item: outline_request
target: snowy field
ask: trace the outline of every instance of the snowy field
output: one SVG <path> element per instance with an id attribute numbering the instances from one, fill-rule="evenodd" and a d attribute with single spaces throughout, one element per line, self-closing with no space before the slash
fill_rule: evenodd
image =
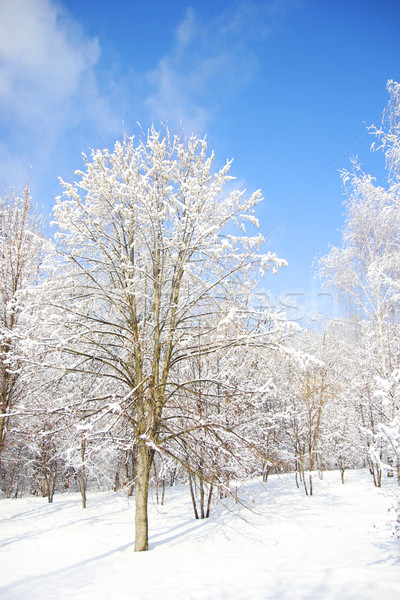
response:
<path id="1" fill-rule="evenodd" d="M 42 497 L 0 501 L 1 521 L 1 577 L 0 598 L 6 600 L 81 600 L 202 599 L 223 600 L 273 599 L 398 600 L 400 596 L 400 542 L 392 536 L 393 514 L 387 510 L 393 502 L 394 480 L 386 481 L 383 490 L 375 490 L 366 472 L 349 472 L 344 487 L 337 472 L 325 474 L 323 482 L 316 479 L 314 497 L 306 497 L 303 490 L 296 488 L 293 476 L 271 477 L 266 486 L 256 483 L 249 485 L 243 498 L 254 507 L 251 513 L 233 503 L 227 508 L 217 507 L 209 520 L 194 521 L 188 490 L 184 487 L 168 488 L 164 507 L 152 503 L 150 525 L 150 552 L 133 553 L 134 502 L 122 494 L 102 493 L 89 495 L 88 509 L 81 509 L 79 494 L 58 495 L 51 506 Z"/>

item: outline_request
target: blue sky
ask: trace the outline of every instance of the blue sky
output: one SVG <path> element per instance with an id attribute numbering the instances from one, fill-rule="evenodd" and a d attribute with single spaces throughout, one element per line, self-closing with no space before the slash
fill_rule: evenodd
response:
<path id="1" fill-rule="evenodd" d="M 365 126 L 378 122 L 387 101 L 386 80 L 400 80 L 400 2 L 396 0 L 278 0 L 238 2 L 221 1 L 161 1 L 41 0 L 0 0 L 0 186 L 23 185 L 29 168 L 33 199 L 49 213 L 60 190 L 57 177 L 72 180 L 74 170 L 82 166 L 81 151 L 88 152 L 91 147 L 112 147 L 122 131 L 138 133 L 137 121 L 145 129 L 153 122 L 167 121 L 171 129 L 183 128 L 185 133 L 206 134 L 220 164 L 234 156 L 233 172 L 240 185 L 252 191 L 261 187 L 265 199 L 258 214 L 268 247 L 289 262 L 288 268 L 263 283 L 276 294 L 298 298 L 310 312 L 318 311 L 319 284 L 312 281 L 314 257 L 328 252 L 329 244 L 339 244 L 343 217 L 343 194 L 338 170 L 349 166 L 349 156 L 358 155 L 368 171 L 383 175 L 383 157 L 369 152 L 371 141 Z"/>

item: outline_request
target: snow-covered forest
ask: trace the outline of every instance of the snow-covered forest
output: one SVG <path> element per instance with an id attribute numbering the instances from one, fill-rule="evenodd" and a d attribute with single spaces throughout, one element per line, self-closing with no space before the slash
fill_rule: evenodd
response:
<path id="1" fill-rule="evenodd" d="M 61 181 L 62 193 L 56 200 L 52 238 L 46 237 L 43 220 L 30 196 L 29 186 L 2 195 L 0 211 L 1 366 L 0 443 L 1 493 L 5 499 L 40 496 L 52 503 L 59 493 L 80 492 L 83 508 L 90 507 L 90 492 L 122 492 L 132 497 L 136 552 L 148 549 L 152 534 L 148 524 L 149 502 L 163 505 L 171 487 L 185 484 L 195 519 L 207 519 L 222 500 L 248 504 L 240 488 L 251 478 L 260 477 L 266 484 L 270 475 L 293 474 L 292 483 L 308 496 L 314 495 L 324 472 L 338 470 L 345 486 L 349 470 L 365 468 L 370 474 L 371 490 L 400 481 L 400 83 L 388 82 L 389 101 L 380 126 L 371 128 L 375 149 L 385 154 L 387 181 L 380 184 L 355 161 L 341 175 L 346 192 L 345 217 L 341 247 L 332 247 L 318 262 L 318 273 L 329 290 L 341 299 L 341 314 L 314 329 L 302 328 L 291 319 L 291 310 L 264 294 L 270 272 L 284 268 L 285 260 L 269 251 L 258 228 L 257 206 L 262 200 L 261 191 L 250 194 L 235 188 L 230 161 L 218 169 L 205 140 L 194 136 L 184 140 L 164 127 L 136 138 L 126 137 L 111 150 L 93 150 L 73 183 Z"/>

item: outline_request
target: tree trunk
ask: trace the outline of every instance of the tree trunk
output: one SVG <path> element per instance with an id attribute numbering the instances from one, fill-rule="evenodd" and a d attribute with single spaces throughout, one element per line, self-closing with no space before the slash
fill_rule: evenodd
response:
<path id="1" fill-rule="evenodd" d="M 266 483 L 267 483 L 269 474 L 270 474 L 271 468 L 270 464 L 263 467 L 263 482 Z"/>
<path id="2" fill-rule="evenodd" d="M 48 487 L 47 492 L 48 502 L 51 503 L 53 502 L 56 484 L 58 468 L 57 461 L 54 461 L 54 463 L 50 465 L 50 470 L 48 482 Z"/>
<path id="3" fill-rule="evenodd" d="M 14 479 L 16 467 L 16 463 L 14 462 L 13 464 L 12 471 L 10 479 L 9 487 L 7 495 L 7 498 L 11 498 L 12 493 L 13 489 Z"/>
<path id="4" fill-rule="evenodd" d="M 305 479 L 304 471 L 302 475 L 302 476 L 304 488 L 306 496 L 310 495 L 309 494 L 307 486 L 306 477 Z"/>
<path id="5" fill-rule="evenodd" d="M 166 487 L 165 475 L 162 480 L 162 494 L 161 505 L 164 505 L 165 497 L 165 485 Z"/>
<path id="6" fill-rule="evenodd" d="M 378 465 L 374 463 L 370 462 L 370 472 L 373 478 L 374 484 L 374 486 L 379 488 L 381 487 L 382 473 L 382 472 Z"/>
<path id="7" fill-rule="evenodd" d="M 296 462 L 295 478 L 295 480 L 297 488 L 299 488 L 298 473 L 298 466 Z"/>
<path id="8" fill-rule="evenodd" d="M 136 479 L 135 494 L 135 552 L 148 551 L 148 497 L 149 489 L 150 471 L 152 464 L 154 454 L 142 441 L 139 443 L 138 454 L 137 475 Z"/>
<path id="9" fill-rule="evenodd" d="M 213 491 L 213 486 L 211 483 L 209 491 L 207 507 L 206 518 L 209 518 L 210 514 L 212 497 Z"/>
<path id="10" fill-rule="evenodd" d="M 158 479 L 157 470 L 155 462 L 153 463 L 154 471 L 154 478 L 156 494 L 156 500 L 157 506 L 159 503 L 159 484 Z"/>
<path id="11" fill-rule="evenodd" d="M 83 437 L 81 440 L 81 466 L 80 471 L 78 474 L 78 483 L 81 495 L 82 501 L 82 508 L 86 510 L 87 502 L 87 479 L 85 462 L 86 456 L 85 457 L 86 451 L 86 441 Z"/>
<path id="12" fill-rule="evenodd" d="M 199 515 L 197 509 L 196 500 L 194 492 L 192 480 L 192 476 L 189 470 L 188 471 L 188 478 L 190 491 L 191 495 L 192 503 L 194 511 L 195 517 L 197 519 L 199 519 Z"/>
<path id="13" fill-rule="evenodd" d="M 199 482 L 200 496 L 200 511 L 201 519 L 205 519 L 205 500 L 204 485 L 203 480 L 201 477 Z"/>
<path id="14" fill-rule="evenodd" d="M 58 472 L 58 468 L 57 461 L 54 466 L 52 477 L 50 492 L 50 495 L 48 499 L 49 503 L 53 502 L 56 485 L 57 478 Z"/>

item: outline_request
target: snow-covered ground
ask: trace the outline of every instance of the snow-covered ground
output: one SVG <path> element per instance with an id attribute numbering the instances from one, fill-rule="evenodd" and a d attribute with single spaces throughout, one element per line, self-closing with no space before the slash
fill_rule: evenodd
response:
<path id="1" fill-rule="evenodd" d="M 296 488 L 293 476 L 271 477 L 267 485 L 252 482 L 243 498 L 254 507 L 251 513 L 233 503 L 226 509 L 219 506 L 208 520 L 194 521 L 188 490 L 184 487 L 168 488 L 164 507 L 152 504 L 150 523 L 150 552 L 133 553 L 134 501 L 121 494 L 101 493 L 89 495 L 88 509 L 81 510 L 79 494 L 58 495 L 51 506 L 42 497 L 0 501 L 1 524 L 0 531 L 1 561 L 0 598 L 6 600 L 88 600 L 205 599 L 220 600 L 279 599 L 392 600 L 400 598 L 400 541 L 391 535 L 393 515 L 388 512 L 396 482 L 386 482 L 382 490 L 374 489 L 367 472 L 347 472 L 345 485 L 340 484 L 339 473 L 326 473 L 323 481 L 316 480 L 314 497 L 306 497 L 303 490 Z"/>

